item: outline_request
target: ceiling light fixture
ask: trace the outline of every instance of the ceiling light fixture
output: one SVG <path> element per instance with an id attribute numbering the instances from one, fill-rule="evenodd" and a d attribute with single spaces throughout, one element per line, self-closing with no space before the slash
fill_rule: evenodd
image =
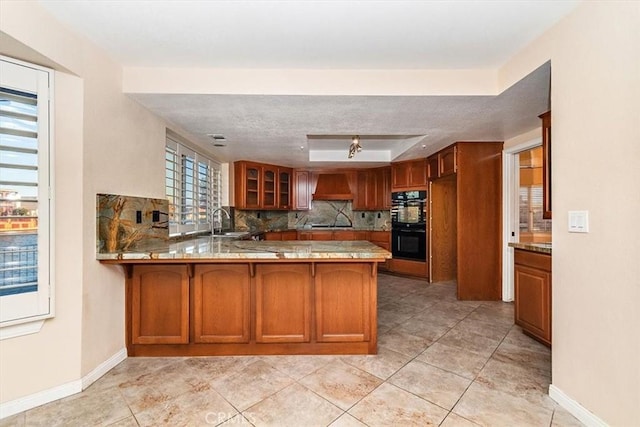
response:
<path id="1" fill-rule="evenodd" d="M 357 135 L 352 137 L 352 141 L 350 147 L 349 146 L 348 157 L 349 159 L 353 158 L 356 152 L 361 152 L 362 148 L 360 144 L 360 137 Z"/>

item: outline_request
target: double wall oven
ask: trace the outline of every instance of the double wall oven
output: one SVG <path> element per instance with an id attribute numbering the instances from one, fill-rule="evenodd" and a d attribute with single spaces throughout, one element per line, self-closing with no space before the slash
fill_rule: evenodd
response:
<path id="1" fill-rule="evenodd" d="M 426 262 L 427 249 L 427 234 L 426 230 L 427 218 L 427 191 L 406 191 L 404 192 L 392 192 L 392 199 L 391 220 L 392 224 L 392 254 L 394 258 L 398 258 L 417 261 Z"/>

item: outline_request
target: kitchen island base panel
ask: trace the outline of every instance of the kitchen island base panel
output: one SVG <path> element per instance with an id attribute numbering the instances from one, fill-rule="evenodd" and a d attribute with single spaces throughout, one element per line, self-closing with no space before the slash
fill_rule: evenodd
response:
<path id="1" fill-rule="evenodd" d="M 307 260 L 261 263 L 257 262 L 233 263 L 214 262 L 208 263 L 128 263 L 124 269 L 127 273 L 126 286 L 127 347 L 129 356 L 195 356 L 242 355 L 377 354 L 377 263 L 382 260 L 367 260 L 312 262 Z M 139 323 L 136 319 L 162 319 L 161 327 L 155 328 L 150 324 L 141 335 Z M 167 331 L 187 331 L 187 336 L 182 332 L 180 339 L 165 336 Z M 152 292 L 156 278 L 165 297 L 159 297 Z M 181 307 L 180 315 L 166 316 L 176 311 L 175 307 Z M 141 283 L 146 292 L 140 292 Z"/>

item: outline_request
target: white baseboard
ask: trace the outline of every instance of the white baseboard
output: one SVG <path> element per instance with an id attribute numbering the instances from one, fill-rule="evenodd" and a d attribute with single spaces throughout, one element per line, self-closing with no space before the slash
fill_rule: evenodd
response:
<path id="1" fill-rule="evenodd" d="M 104 362 L 99 365 L 92 371 L 82 378 L 82 390 L 84 390 L 100 378 L 109 371 L 120 363 L 127 358 L 127 349 L 123 348 L 111 357 Z"/>
<path id="2" fill-rule="evenodd" d="M 0 404 L 0 419 L 3 419 L 38 406 L 73 395 L 82 391 L 122 361 L 127 358 L 127 353 L 126 348 L 119 351 L 88 374 L 80 379 L 17 399 Z"/>
<path id="3" fill-rule="evenodd" d="M 588 427 L 606 427 L 609 425 L 592 413 L 570 397 L 561 390 L 552 384 L 549 387 L 549 396 L 561 406 Z"/>

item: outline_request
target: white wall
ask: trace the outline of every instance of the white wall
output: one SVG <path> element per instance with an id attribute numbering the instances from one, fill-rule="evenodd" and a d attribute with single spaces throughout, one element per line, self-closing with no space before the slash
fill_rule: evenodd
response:
<path id="1" fill-rule="evenodd" d="M 55 227 L 56 255 L 56 318 L 46 321 L 41 333 L 2 341 L 0 360 L 0 388 L 1 404 L 77 381 L 124 347 L 124 276 L 118 268 L 103 266 L 95 260 L 96 210 L 95 193 L 104 192 L 164 198 L 164 155 L 165 123 L 122 94 L 121 85 L 121 67 L 83 39 L 76 37 L 55 21 L 35 2 L 3 2 L 0 7 L 0 29 L 36 53 L 33 57 L 44 56 L 73 74 L 57 72 L 55 92 L 55 176 L 56 214 Z M 24 49 L 16 49 L 13 43 L 2 43 L 1 50 L 7 56 L 24 57 Z"/>
<path id="2" fill-rule="evenodd" d="M 640 2 L 583 2 L 574 12 L 516 56 L 501 69 L 501 83 L 505 88 L 550 58 L 552 67 L 553 245 L 553 311 L 552 390 L 579 404 L 608 424 L 623 426 L 640 425 L 640 309 L 640 234 L 636 225 L 639 219 L 640 203 Z M 575 234 L 566 232 L 568 210 L 589 210 L 590 234 Z"/>

